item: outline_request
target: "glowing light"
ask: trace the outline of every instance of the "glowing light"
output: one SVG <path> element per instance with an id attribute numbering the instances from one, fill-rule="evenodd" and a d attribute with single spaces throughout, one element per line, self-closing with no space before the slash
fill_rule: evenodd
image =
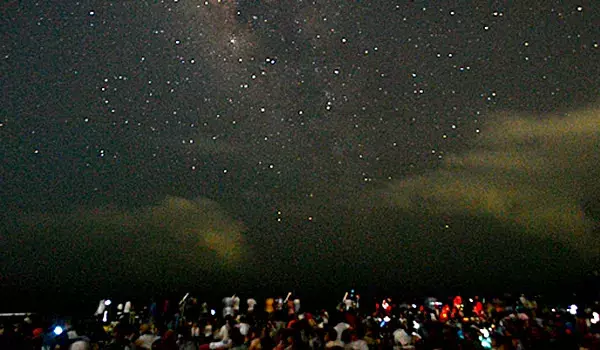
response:
<path id="1" fill-rule="evenodd" d="M 591 323 L 594 324 L 598 324 L 596 323 L 600 322 L 600 316 L 598 312 L 593 312 L 593 318 L 591 319 Z"/>
<path id="2" fill-rule="evenodd" d="M 571 305 L 569 309 L 569 313 L 572 315 L 576 315 L 577 313 L 578 308 L 575 304 Z"/>
<path id="3" fill-rule="evenodd" d="M 216 311 L 213 309 L 211 309 L 211 315 L 214 315 L 212 316 L 216 315 Z"/>
<path id="4" fill-rule="evenodd" d="M 106 306 L 110 306 L 112 303 L 113 302 L 109 299 L 108 299 L 104 301 L 104 305 Z"/>
<path id="5" fill-rule="evenodd" d="M 61 335 L 63 332 L 63 328 L 59 326 L 56 326 L 53 331 L 53 333 L 57 336 Z"/>
<path id="6" fill-rule="evenodd" d="M 385 321 L 386 323 L 391 321 L 390 317 L 389 316 L 385 316 L 383 319 L 384 323 Z"/>
<path id="7" fill-rule="evenodd" d="M 492 349 L 491 339 L 485 337 L 479 336 L 479 339 L 483 348 L 486 349 Z"/>

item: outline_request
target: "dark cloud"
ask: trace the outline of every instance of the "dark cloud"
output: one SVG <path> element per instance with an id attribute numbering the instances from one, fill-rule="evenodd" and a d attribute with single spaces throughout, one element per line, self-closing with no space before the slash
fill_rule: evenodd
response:
<path id="1" fill-rule="evenodd" d="M 87 208 L 67 213 L 29 213 L 14 217 L 2 224 L 12 235 L 2 237 L 3 249 L 7 251 L 2 260 L 2 276 L 12 276 L 5 284 L 30 290 L 40 288 L 73 291 L 86 291 L 85 295 L 94 294 L 94 288 L 105 292 L 123 284 L 123 290 L 131 292 L 149 284 L 153 290 L 174 288 L 205 283 L 207 279 L 230 272 L 248 261 L 249 255 L 241 233 L 246 229 L 243 224 L 233 219 L 214 202 L 207 199 L 188 200 L 176 197 L 168 197 L 154 205 L 125 210 L 107 207 L 96 209 Z"/>
<path id="2" fill-rule="evenodd" d="M 557 116 L 535 118 L 506 115 L 498 116 L 499 123 L 490 123 L 489 128 L 485 128 L 473 149 L 463 154 L 448 158 L 442 167 L 425 175 L 406 178 L 387 187 L 382 195 L 386 203 L 414 212 L 426 212 L 438 215 L 488 216 L 500 222 L 518 226 L 523 233 L 565 243 L 588 255 L 599 252 L 598 218 L 593 211 L 594 206 L 600 199 L 600 186 L 597 180 L 600 176 L 598 165 L 600 161 L 600 114 L 596 108 Z"/>
<path id="3" fill-rule="evenodd" d="M 596 262 L 600 250 L 599 219 L 596 209 L 600 199 L 599 177 L 600 115 L 597 109 L 586 109 L 558 116 L 521 116 L 511 113 L 497 115 L 497 122 L 490 121 L 467 151 L 448 158 L 437 170 L 429 170 L 418 176 L 409 176 L 385 186 L 307 201 L 303 212 L 319 213 L 311 223 L 299 215 L 282 226 L 285 235 L 262 238 L 256 246 L 264 260 L 283 261 L 286 267 L 285 272 L 274 271 L 276 275 L 293 285 L 294 281 L 305 281 L 302 288 L 341 288 L 348 285 L 370 286 L 402 293 L 438 293 L 469 290 L 474 292 L 506 290 L 547 290 L 560 284 L 580 281 Z"/>
<path id="4" fill-rule="evenodd" d="M 597 182 L 600 141 L 600 116 L 597 109 L 585 109 L 560 115 L 521 115 L 511 112 L 494 115 L 466 150 L 449 157 L 435 170 L 423 170 L 421 175 L 407 176 L 388 185 L 377 184 L 340 192 L 330 189 L 325 197 L 318 193 L 312 198 L 301 198 L 289 206 L 294 212 L 284 212 L 279 234 L 265 235 L 262 231 L 274 232 L 270 222 L 255 223 L 247 236 L 254 250 L 260 257 L 260 268 L 250 274 L 268 273 L 276 277 L 272 283 L 283 286 L 296 285 L 303 290 L 329 290 L 351 285 L 368 286 L 408 293 L 470 290 L 474 292 L 506 290 L 547 290 L 562 283 L 580 281 L 596 262 L 600 242 L 598 208 L 600 189 Z M 272 208 L 273 216 L 265 220 L 275 221 L 277 208 Z M 267 195 L 256 192 L 254 199 Z"/>

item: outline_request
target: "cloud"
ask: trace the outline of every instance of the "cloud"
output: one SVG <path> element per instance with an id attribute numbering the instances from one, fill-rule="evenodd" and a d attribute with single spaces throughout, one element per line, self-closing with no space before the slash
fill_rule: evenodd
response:
<path id="1" fill-rule="evenodd" d="M 231 217 L 215 202 L 203 198 L 192 200 L 176 197 L 167 197 L 158 203 L 133 209 L 118 209 L 109 207 L 94 209 L 87 208 L 67 213 L 57 214 L 30 213 L 14 219 L 7 226 L 9 234 L 0 240 L 8 256 L 4 256 L 2 276 L 17 277 L 27 285 L 64 286 L 70 283 L 72 289 L 95 285 L 99 288 L 109 289 L 123 282 L 139 288 L 142 284 L 152 280 L 155 287 L 173 288 L 201 282 L 236 269 L 246 261 L 248 254 L 242 234 L 245 229 L 244 225 Z"/>
<path id="2" fill-rule="evenodd" d="M 245 229 L 244 225 L 240 222 L 234 220 L 219 207 L 217 203 L 206 199 L 191 201 L 174 197 L 168 197 L 163 205 L 152 209 L 152 214 L 153 218 L 162 217 L 171 217 L 175 214 L 178 218 L 174 221 L 178 228 L 172 231 L 186 239 L 190 239 L 195 242 L 200 246 L 205 247 L 216 253 L 219 258 L 225 263 L 233 263 L 238 262 L 242 259 L 244 242 L 241 234 Z"/>
<path id="3" fill-rule="evenodd" d="M 492 216 L 495 220 L 519 227 L 521 231 L 569 244 L 581 253 L 597 254 L 599 246 L 597 230 L 600 219 L 594 209 L 600 201 L 600 155 L 600 111 L 589 109 L 557 117 L 537 118 L 503 115 L 482 132 L 482 136 L 472 150 L 464 154 L 448 158 L 439 169 L 425 175 L 412 177 L 394 183 L 381 193 L 386 203 L 410 211 L 445 216 L 459 215 L 478 216 Z"/>
<path id="4" fill-rule="evenodd" d="M 224 212 L 216 202 L 203 198 L 192 200 L 171 196 L 167 196 L 163 201 L 155 205 L 141 208 L 131 212 L 120 213 L 107 211 L 96 219 L 92 217 L 85 217 L 81 219 L 109 223 L 147 233 L 149 239 L 160 238 L 156 243 L 160 245 L 163 238 L 169 239 L 185 248 L 181 253 L 192 253 L 193 258 L 196 249 L 203 250 L 207 249 L 215 254 L 221 263 L 226 264 L 233 263 L 241 259 L 241 249 L 243 242 L 241 234 L 245 229 L 242 223 L 235 221 Z"/>

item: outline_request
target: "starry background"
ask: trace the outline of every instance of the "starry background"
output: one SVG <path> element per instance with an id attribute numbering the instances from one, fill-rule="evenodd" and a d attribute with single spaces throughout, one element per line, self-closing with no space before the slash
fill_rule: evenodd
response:
<path id="1" fill-rule="evenodd" d="M 600 118 L 597 106 L 600 83 L 600 10 L 590 1 L 457 2 L 437 1 L 149 1 L 5 2 L 2 6 L 0 153 L 0 187 L 2 208 L 0 278 L 9 293 L 35 297 L 52 291 L 86 297 L 121 292 L 144 294 L 187 289 L 249 291 L 297 289 L 307 295 L 354 286 L 373 291 L 421 292 L 523 288 L 542 290 L 587 278 L 598 265 L 599 179 Z"/>

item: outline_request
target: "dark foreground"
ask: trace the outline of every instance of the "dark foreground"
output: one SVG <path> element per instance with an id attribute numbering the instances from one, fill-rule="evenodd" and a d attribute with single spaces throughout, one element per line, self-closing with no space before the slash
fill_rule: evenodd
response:
<path id="1" fill-rule="evenodd" d="M 204 303 L 189 295 L 180 300 L 163 300 L 146 304 L 103 300 L 98 303 L 96 312 L 68 317 L 44 314 L 3 314 L 0 338 L 0 349 L 179 349 L 183 350 L 230 349 L 242 350 L 347 349 L 365 350 L 386 349 L 503 349 L 552 349 L 563 350 L 600 349 L 600 306 L 597 301 L 579 305 L 544 303 L 522 297 L 510 297 L 487 299 L 474 296 L 455 297 L 445 300 L 429 298 L 419 303 L 401 303 L 391 298 L 365 300 L 350 290 L 338 305 L 333 305 L 329 310 L 310 308 L 290 293 L 287 297 L 269 298 L 258 303 L 252 298 L 242 300 L 236 295 L 224 298 L 220 303 Z"/>

